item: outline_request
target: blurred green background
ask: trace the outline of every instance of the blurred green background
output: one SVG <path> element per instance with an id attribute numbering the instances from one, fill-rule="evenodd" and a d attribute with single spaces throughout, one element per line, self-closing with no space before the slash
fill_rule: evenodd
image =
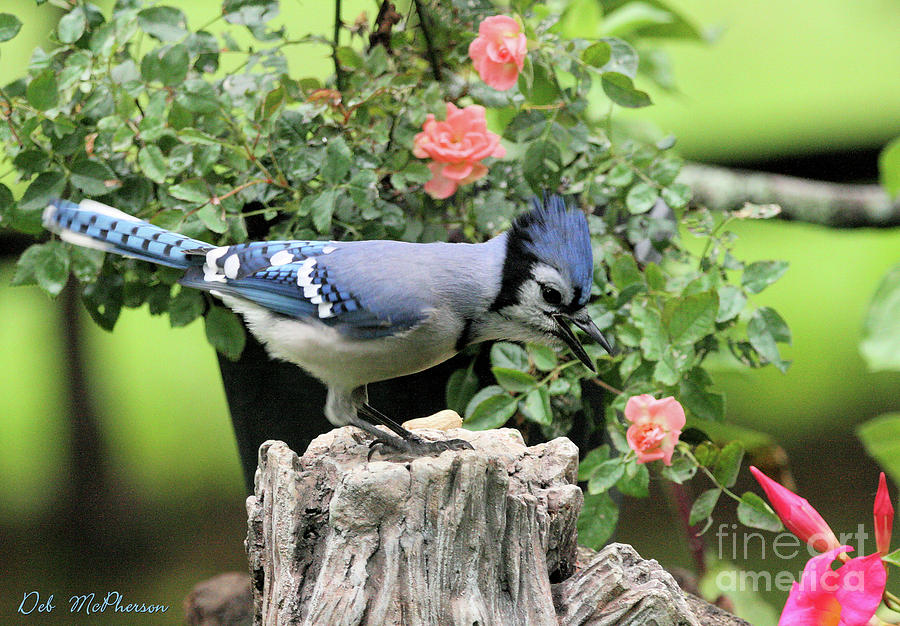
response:
<path id="1" fill-rule="evenodd" d="M 101 332 L 85 315 L 78 315 L 86 355 L 84 395 L 100 421 L 93 450 L 73 426 L 66 357 L 72 322 L 61 299 L 54 302 L 34 288 L 8 287 L 15 260 L 5 252 L 0 269 L 0 537 L 0 619 L 12 617 L 25 592 L 56 593 L 57 603 L 74 593 L 121 591 L 129 600 L 169 604 L 166 621 L 179 622 L 183 598 L 196 582 L 226 570 L 244 570 L 245 494 L 216 360 L 199 322 L 180 330 L 142 310 L 124 310 L 113 334 Z M 696 160 L 781 170 L 804 164 L 806 176 L 874 182 L 877 149 L 900 132 L 900 7 L 892 0 L 760 2 L 678 0 L 671 3 L 700 24 L 722 30 L 714 45 L 669 44 L 679 92 L 667 95 L 651 89 L 656 106 L 628 113 L 628 120 L 676 134 L 681 155 Z M 800 490 L 839 531 L 852 531 L 859 522 L 869 525 L 878 471 L 854 438 L 854 425 L 900 406 L 900 375 L 867 373 L 858 351 L 863 313 L 880 277 L 900 259 L 900 230 L 837 231 L 795 222 L 740 223 L 737 256 L 743 260 L 787 259 L 790 272 L 754 302 L 775 307 L 790 324 L 795 341 L 787 356 L 795 361 L 786 376 L 774 370 L 716 372 L 716 386 L 727 394 L 728 420 L 771 433 L 787 449 Z M 685 546 L 671 539 L 675 525 L 660 499 L 626 502 L 617 539 L 633 543 L 641 554 L 670 566 L 691 566 Z M 15 14 L 25 23 L 19 36 L 0 46 L 0 85 L 20 76 L 34 47 L 46 44 L 61 11 L 25 0 L 0 0 L 0 11 Z M 283 0 L 281 20 L 294 35 L 330 31 L 332 2 Z M 292 50 L 292 72 L 327 74 L 331 66 L 326 47 L 305 46 Z M 802 569 L 803 559 L 775 564 L 727 551 L 723 556 L 749 569 Z M 217 12 L 218 0 L 197 0 L 182 6 L 194 27 Z M 375 1 L 344 2 L 344 20 L 351 21 L 364 9 L 374 18 Z M 22 193 L 0 154 L 0 181 Z M 721 506 L 716 522 L 731 523 L 731 513 Z M 766 597 L 779 608 L 785 594 L 773 592 Z M 772 616 L 756 612 L 752 622 L 765 624 Z M 745 479 L 737 487 L 753 488 Z"/>

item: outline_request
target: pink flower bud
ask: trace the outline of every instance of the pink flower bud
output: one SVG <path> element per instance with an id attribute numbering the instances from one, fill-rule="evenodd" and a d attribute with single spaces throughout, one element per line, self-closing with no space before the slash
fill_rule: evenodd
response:
<path id="1" fill-rule="evenodd" d="M 525 35 L 520 32 L 519 24 L 512 18 L 503 15 L 489 17 L 483 20 L 479 26 L 479 36 L 469 45 L 469 55 L 482 80 L 487 84 L 497 90 L 507 90 L 515 85 L 520 71 L 522 70 L 527 50 L 527 41 Z"/>
<path id="2" fill-rule="evenodd" d="M 755 467 L 751 466 L 750 470 L 764 490 L 775 511 L 788 530 L 819 552 L 823 552 L 838 548 L 840 544 L 833 532 L 818 512 L 810 505 L 806 499 L 795 494 L 767 476 Z"/>
<path id="3" fill-rule="evenodd" d="M 879 483 L 874 503 L 874 522 L 876 543 L 878 552 L 882 554 L 887 554 L 889 550 L 892 532 L 892 527 L 894 514 L 894 510 L 886 483 L 886 478 L 884 472 L 880 472 Z"/>
<path id="4" fill-rule="evenodd" d="M 632 424 L 626 432 L 626 438 L 629 445 L 637 454 L 637 463 L 644 463 L 660 459 L 667 465 L 671 465 L 671 459 L 674 449 L 685 423 L 685 413 L 680 403 L 671 396 L 657 400 L 647 393 L 627 399 L 625 410 L 625 416 Z"/>

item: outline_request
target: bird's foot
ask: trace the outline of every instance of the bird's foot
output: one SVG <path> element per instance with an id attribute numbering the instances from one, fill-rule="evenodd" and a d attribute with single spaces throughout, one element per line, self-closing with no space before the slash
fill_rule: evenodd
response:
<path id="1" fill-rule="evenodd" d="M 473 446 L 467 441 L 460 439 L 436 440 L 426 440 L 410 432 L 410 437 L 402 438 L 398 437 L 384 438 L 376 438 L 370 445 L 369 460 L 376 451 L 385 454 L 396 452 L 413 457 L 428 456 L 435 456 L 449 450 L 474 450 Z"/>

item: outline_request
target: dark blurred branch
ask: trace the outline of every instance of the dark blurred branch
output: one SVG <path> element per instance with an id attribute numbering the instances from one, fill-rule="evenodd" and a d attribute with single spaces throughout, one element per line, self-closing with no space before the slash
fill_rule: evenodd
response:
<path id="1" fill-rule="evenodd" d="M 699 532 L 699 525 L 691 525 L 689 519 L 692 505 L 691 498 L 685 485 L 673 483 L 664 483 L 664 488 L 671 505 L 682 528 L 698 577 L 702 577 L 706 571 L 706 563 L 705 559 L 706 547 L 703 539 Z"/>
<path id="2" fill-rule="evenodd" d="M 900 226 L 900 201 L 891 199 L 881 187 L 875 185 L 830 183 L 781 175 L 697 164 L 685 164 L 678 179 L 693 188 L 695 201 L 714 209 L 725 210 L 739 209 L 746 201 L 756 204 L 779 204 L 782 209 L 781 217 L 788 220 L 805 222 L 838 228 L 876 227 L 881 228 Z"/>
<path id="3" fill-rule="evenodd" d="M 116 496 L 111 484 L 106 452 L 99 421 L 99 417 L 91 400 L 83 342 L 84 338 L 79 313 L 80 306 L 79 291 L 74 280 L 70 279 L 60 296 L 61 314 L 59 330 L 63 345 L 64 377 L 60 380 L 64 385 L 71 440 L 69 467 L 67 473 L 65 508 L 61 513 L 64 521 L 59 528 L 70 544 L 81 548 L 103 542 L 109 549 L 108 526 L 111 516 L 111 506 Z"/>
<path id="4" fill-rule="evenodd" d="M 394 4 L 388 0 L 383 0 L 380 6 L 379 11 L 376 17 L 374 27 L 369 39 L 369 48 L 370 50 L 379 45 L 383 46 L 388 53 L 392 53 L 391 36 L 393 26 L 400 22 L 403 17 L 397 12 Z"/>

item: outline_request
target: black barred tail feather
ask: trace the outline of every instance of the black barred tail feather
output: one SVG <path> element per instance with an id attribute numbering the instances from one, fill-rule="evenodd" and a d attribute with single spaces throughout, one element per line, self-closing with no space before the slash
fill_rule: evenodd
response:
<path id="1" fill-rule="evenodd" d="M 184 269 L 197 264 L 197 257 L 214 247 L 210 244 L 166 230 L 94 200 L 82 200 L 79 204 L 59 199 L 50 203 L 43 213 L 44 227 L 58 234 L 62 240 L 78 245 L 106 251 L 171 267 Z"/>

